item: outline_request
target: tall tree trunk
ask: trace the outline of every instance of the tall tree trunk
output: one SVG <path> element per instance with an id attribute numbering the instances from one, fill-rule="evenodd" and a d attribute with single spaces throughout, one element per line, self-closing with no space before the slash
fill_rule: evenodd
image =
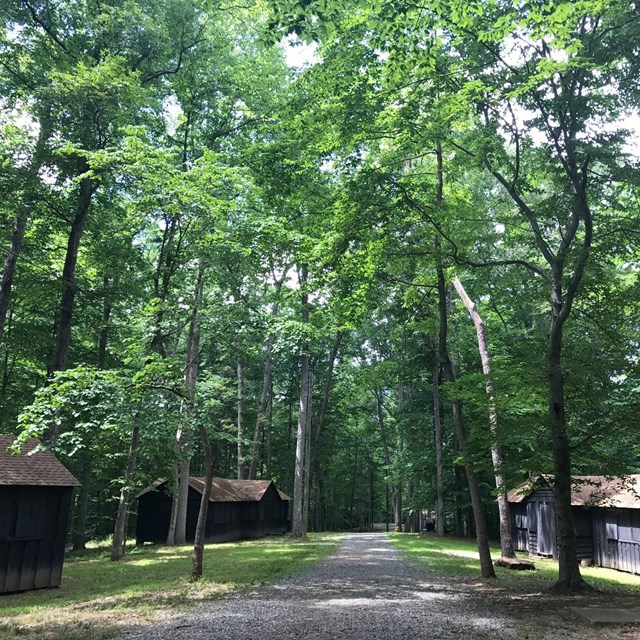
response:
<path id="1" fill-rule="evenodd" d="M 121 489 L 120 498 L 115 522 L 111 553 L 111 561 L 120 561 L 124 555 L 124 547 L 128 517 L 128 512 L 133 482 L 133 475 L 136 469 L 140 438 L 140 427 L 137 415 L 134 419 L 130 447 L 123 485 Z"/>
<path id="2" fill-rule="evenodd" d="M 180 410 L 180 419 L 181 423 L 176 433 L 175 442 L 175 451 L 177 462 L 175 467 L 176 485 L 172 503 L 172 509 L 167 544 L 184 544 L 186 540 L 188 498 L 194 413 L 196 401 L 196 386 L 199 369 L 200 333 L 199 313 L 203 294 L 203 288 L 205 265 L 204 258 L 200 257 L 189 324 L 186 349 L 186 363 L 184 371 L 184 380 L 187 398 L 182 400 Z"/>
<path id="3" fill-rule="evenodd" d="M 547 349 L 549 392 L 549 419 L 552 435 L 552 448 L 554 467 L 554 487 L 559 566 L 559 576 L 555 588 L 559 590 L 584 590 L 589 588 L 580 574 L 571 503 L 571 449 L 567 429 L 564 401 L 564 382 L 561 361 L 562 337 L 563 328 L 561 323 L 553 322 Z"/>
<path id="4" fill-rule="evenodd" d="M 306 537 L 307 524 L 304 519 L 305 454 L 307 450 L 308 427 L 310 406 L 310 346 L 309 341 L 305 338 L 301 346 L 300 399 L 300 409 L 298 419 L 294 476 L 294 486 L 292 528 L 292 535 L 302 538 Z M 302 304 L 301 313 L 302 322 L 306 325 L 309 321 L 309 298 L 307 289 L 308 267 L 304 264 L 301 268 L 299 278 Z"/>
<path id="5" fill-rule="evenodd" d="M 309 371 L 309 379 L 306 418 L 307 422 L 306 427 L 304 469 L 303 509 L 303 519 L 305 536 L 307 531 L 309 520 L 309 514 L 311 493 L 310 490 L 311 486 L 310 482 L 311 478 L 311 459 L 312 453 L 311 449 L 312 441 L 312 399 L 313 377 Z"/>
<path id="6" fill-rule="evenodd" d="M 203 560 L 206 526 L 213 474 L 213 469 L 210 440 L 205 426 L 200 423 L 199 430 L 204 456 L 205 478 L 203 491 L 201 499 L 194 540 L 194 546 L 192 558 L 192 580 L 196 581 L 201 578 L 203 571 Z"/>
<path id="7" fill-rule="evenodd" d="M 52 371 L 62 371 L 66 369 L 71 338 L 72 322 L 75 297 L 77 288 L 75 275 L 79 248 L 96 183 L 91 179 L 86 177 L 80 181 L 77 207 L 68 240 L 66 253 L 62 276 L 63 290 L 59 308 L 58 321 L 52 366 Z M 87 173 L 90 168 L 86 159 L 80 158 L 78 171 L 80 175 Z"/>
<path id="8" fill-rule="evenodd" d="M 261 397 L 255 426 L 248 479 L 256 479 L 260 444 L 263 438 L 267 410 L 270 405 L 273 371 L 273 355 L 274 333 L 270 330 L 267 340 L 265 351 L 265 359 Z M 275 286 L 276 301 L 279 298 L 284 279 L 276 279 Z M 272 305 L 271 317 L 275 318 L 279 315 L 280 307 L 278 300 Z M 267 477 L 270 477 L 268 472 Z"/>
<path id="9" fill-rule="evenodd" d="M 262 440 L 264 431 L 264 424 L 267 417 L 266 414 L 269 403 L 272 382 L 273 359 L 272 355 L 274 339 L 274 335 L 270 333 L 267 339 L 265 354 L 265 359 L 261 397 L 257 415 L 252 447 L 250 464 L 249 467 L 248 479 L 255 480 L 257 476 L 257 469 L 260 444 Z"/>
<path id="10" fill-rule="evenodd" d="M 244 391 L 244 383 L 243 360 L 240 354 L 237 360 L 237 479 L 244 479 L 244 452 L 243 413 Z"/>
<path id="11" fill-rule="evenodd" d="M 440 364 L 438 358 L 434 356 L 434 361 L 432 374 L 433 396 L 434 434 L 436 466 L 436 532 L 440 537 L 445 535 L 444 485 L 443 462 L 442 431 L 440 389 Z"/>
<path id="12" fill-rule="evenodd" d="M 498 440 L 498 413 L 495 401 L 490 356 L 484 328 L 484 323 L 473 302 L 467 294 L 460 280 L 456 277 L 454 281 L 454 286 L 475 325 L 483 372 L 485 376 L 485 387 L 489 405 L 489 425 L 491 437 L 491 452 L 498 498 L 500 536 L 501 550 L 502 557 L 511 558 L 515 557 L 513 545 L 510 512 L 502 472 L 503 459 Z"/>
<path id="13" fill-rule="evenodd" d="M 51 132 L 48 113 L 44 113 L 39 120 L 39 132 L 32 158 L 26 173 L 23 191 L 23 200 L 18 205 L 9 250 L 6 256 L 0 280 L 0 343 L 3 340 L 5 325 L 9 307 L 17 263 L 21 251 L 28 220 L 37 201 L 37 187 L 39 183 L 39 173 L 44 163 L 46 152 L 46 145 Z"/>
<path id="14" fill-rule="evenodd" d="M 472 464 L 466 441 L 466 433 L 463 420 L 462 407 L 460 400 L 454 400 L 452 404 L 453 420 L 458 441 L 462 452 L 472 505 L 475 524 L 477 542 L 482 576 L 486 578 L 496 577 L 490 553 L 486 519 L 482 503 L 478 479 Z M 447 343 L 448 324 L 447 319 L 447 299 L 443 267 L 437 263 L 438 293 L 440 325 L 439 330 L 439 352 L 445 378 L 448 382 L 456 382 L 456 377 L 452 362 L 449 355 Z"/>
<path id="15" fill-rule="evenodd" d="M 376 398 L 377 414 L 381 438 L 381 442 L 383 450 L 383 457 L 386 469 L 387 479 L 386 477 L 387 491 L 387 502 L 390 498 L 392 512 L 394 516 L 394 522 L 397 526 L 398 512 L 401 512 L 401 501 L 398 505 L 397 487 L 393 487 L 392 472 L 392 463 L 385 425 L 381 390 L 376 389 L 374 392 Z M 387 518 L 389 517 L 388 510 L 389 505 L 387 503 Z"/>
<path id="16" fill-rule="evenodd" d="M 328 413 L 330 395 L 332 386 L 334 369 L 341 343 L 344 335 L 342 331 L 337 331 L 329 356 L 325 373 L 322 397 L 319 412 L 315 419 L 309 425 L 310 442 L 309 453 L 309 474 L 308 485 L 320 486 L 320 484 L 315 482 L 315 478 L 320 472 L 320 453 L 321 436 Z M 322 496 L 316 492 L 316 496 L 318 500 L 322 500 Z"/>
<path id="17" fill-rule="evenodd" d="M 90 483 L 93 457 L 91 453 L 87 453 L 83 458 L 79 481 L 80 481 L 80 487 L 75 508 L 75 515 L 72 536 L 72 543 L 74 552 L 86 549 L 86 528 L 90 490 Z"/>

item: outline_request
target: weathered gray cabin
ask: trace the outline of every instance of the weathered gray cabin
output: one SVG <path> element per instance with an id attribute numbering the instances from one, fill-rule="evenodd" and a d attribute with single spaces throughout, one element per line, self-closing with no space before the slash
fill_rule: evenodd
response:
<path id="1" fill-rule="evenodd" d="M 291 498 L 279 491 L 271 480 L 238 480 L 214 478 L 212 482 L 211 494 L 205 531 L 206 542 L 220 542 L 260 537 L 285 533 L 288 529 L 288 506 Z M 172 500 L 167 480 L 159 480 L 138 495 L 138 511 L 136 529 L 136 538 L 138 545 L 146 542 L 165 543 L 170 521 Z M 204 486 L 204 478 L 192 476 L 189 480 L 186 537 L 190 543 L 194 540 L 201 498 Z"/>
<path id="2" fill-rule="evenodd" d="M 623 477 L 613 478 L 602 476 L 572 476 L 572 497 L 571 497 L 578 557 L 583 562 L 633 573 L 640 573 L 640 475 L 631 475 Z M 555 516 L 555 500 L 553 490 L 553 476 L 542 475 L 508 492 L 515 548 L 535 556 L 558 557 Z"/>
<path id="3" fill-rule="evenodd" d="M 37 451 L 28 455 L 41 443 L 33 438 L 24 445 L 20 454 L 13 454 L 8 450 L 15 440 L 14 436 L 0 436 L 0 594 L 41 588 L 58 587 L 61 581 L 67 528 L 73 488 L 80 484 L 51 452 Z"/>

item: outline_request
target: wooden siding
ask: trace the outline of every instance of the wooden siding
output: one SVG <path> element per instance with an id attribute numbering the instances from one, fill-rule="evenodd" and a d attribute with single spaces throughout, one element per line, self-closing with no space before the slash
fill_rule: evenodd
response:
<path id="1" fill-rule="evenodd" d="M 633 573 L 640 573 L 640 511 L 628 509 L 593 509 L 593 524 L 595 553 L 594 560 L 597 565 Z"/>
<path id="2" fill-rule="evenodd" d="M 71 501 L 72 487 L 0 486 L 0 593 L 4 593 L 59 586 L 61 581 L 66 533 Z"/>

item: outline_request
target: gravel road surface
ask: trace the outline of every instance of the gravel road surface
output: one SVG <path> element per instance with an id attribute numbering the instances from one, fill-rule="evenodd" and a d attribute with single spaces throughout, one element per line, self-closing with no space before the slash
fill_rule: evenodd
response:
<path id="1" fill-rule="evenodd" d="M 123 640 L 289 640 L 299 639 L 320 640 L 401 640 L 420 639 L 441 640 L 484 639 L 575 640 L 638 637 L 634 635 L 617 635 L 587 627 L 566 615 L 550 612 L 548 617 L 514 607 L 497 606 L 488 591 L 483 595 L 483 583 L 458 582 L 447 577 L 425 571 L 406 563 L 383 533 L 349 534 L 337 552 L 316 567 L 272 586 L 241 591 L 173 616 L 158 624 L 127 630 L 122 636 Z"/>

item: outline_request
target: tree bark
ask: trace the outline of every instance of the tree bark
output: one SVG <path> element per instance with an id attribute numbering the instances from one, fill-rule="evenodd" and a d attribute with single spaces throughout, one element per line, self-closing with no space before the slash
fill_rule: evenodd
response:
<path id="1" fill-rule="evenodd" d="M 265 354 L 265 359 L 261 397 L 257 415 L 248 475 L 248 479 L 252 480 L 256 480 L 260 445 L 264 431 L 264 424 L 270 396 L 273 365 L 273 358 L 272 354 L 273 350 L 274 337 L 271 332 L 267 339 Z"/>
<path id="2" fill-rule="evenodd" d="M 44 163 L 47 142 L 50 135 L 49 114 L 44 114 L 39 120 L 39 132 L 32 158 L 25 177 L 23 201 L 18 205 L 10 246 L 5 261 L 0 281 L 0 343 L 3 340 L 6 320 L 8 312 L 17 263 L 21 250 L 28 221 L 37 200 L 36 188 L 39 182 L 39 172 Z"/>
<path id="3" fill-rule="evenodd" d="M 128 517 L 128 511 L 133 481 L 133 475 L 136 469 L 140 438 L 140 427 L 138 418 L 135 417 L 133 426 L 130 447 L 123 485 L 121 489 L 120 498 L 115 522 L 111 553 L 111 561 L 121 561 L 124 555 L 124 547 Z"/>
<path id="4" fill-rule="evenodd" d="M 482 576 L 486 578 L 495 578 L 495 571 L 491 559 L 485 513 L 483 509 L 478 479 L 471 461 L 466 441 L 466 433 L 463 420 L 462 407 L 460 400 L 454 400 L 452 404 L 453 420 L 458 441 L 462 452 L 472 505 L 476 532 L 476 536 Z M 449 355 L 447 343 L 448 324 L 447 319 L 447 302 L 444 272 L 439 261 L 437 267 L 439 314 L 439 352 L 445 378 L 448 382 L 456 382 L 456 377 L 452 362 Z"/>
<path id="5" fill-rule="evenodd" d="M 177 484 L 172 503 L 171 519 L 167 541 L 168 545 L 180 545 L 186 543 L 186 531 L 193 425 L 194 414 L 196 402 L 196 386 L 199 369 L 200 333 L 199 313 L 203 294 L 203 286 L 205 266 L 204 258 L 200 257 L 192 305 L 186 349 L 186 361 L 184 373 L 184 379 L 187 398 L 182 400 L 180 410 L 180 419 L 181 423 L 176 433 L 175 444 L 175 451 L 177 462 L 175 470 Z"/>
<path id="6" fill-rule="evenodd" d="M 74 523 L 72 538 L 73 551 L 78 551 L 86 549 L 86 528 L 90 490 L 90 485 L 92 465 L 92 454 L 88 453 L 83 460 L 79 479 L 80 483 L 80 487 L 76 503 Z"/>
<path id="7" fill-rule="evenodd" d="M 310 409 L 309 403 L 310 397 L 310 345 L 306 337 L 301 344 L 300 403 L 300 409 L 298 418 L 294 480 L 292 531 L 293 536 L 302 538 L 306 537 L 307 524 L 304 520 L 304 492 L 305 480 L 304 476 L 305 462 L 305 454 L 307 450 L 308 426 L 309 422 L 308 417 Z M 302 265 L 300 272 L 300 282 L 302 307 L 301 312 L 302 321 L 305 326 L 309 321 L 309 299 L 307 290 L 308 266 Z"/>
<path id="8" fill-rule="evenodd" d="M 63 289 L 59 310 L 55 344 L 52 365 L 52 371 L 62 371 L 66 369 L 71 337 L 74 304 L 77 287 L 75 275 L 79 248 L 96 184 L 92 179 L 85 177 L 80 181 L 77 207 L 69 235 L 62 277 Z M 88 172 L 90 168 L 86 159 L 80 158 L 78 172 L 81 176 Z"/>
<path id="9" fill-rule="evenodd" d="M 436 472 L 436 534 L 443 537 L 445 533 L 444 481 L 443 466 L 442 432 L 440 386 L 440 364 L 438 359 L 434 357 L 434 362 L 432 375 L 433 393 L 434 436 L 435 444 Z"/>
<path id="10" fill-rule="evenodd" d="M 244 449 L 243 416 L 244 388 L 243 359 L 239 354 L 237 361 L 237 479 L 244 479 Z"/>
<path id="11" fill-rule="evenodd" d="M 203 571 L 203 561 L 206 526 L 213 474 L 213 469 L 210 440 L 205 426 L 200 424 L 199 428 L 200 436 L 204 454 L 204 461 L 205 475 L 204 486 L 200 504 L 198 519 L 195 532 L 193 553 L 192 558 L 192 572 L 191 576 L 193 581 L 197 581 L 201 578 Z"/>
<path id="12" fill-rule="evenodd" d="M 485 387 L 489 405 L 489 426 L 491 438 L 491 451 L 496 487 L 499 493 L 497 499 L 498 503 L 501 551 L 502 557 L 511 558 L 516 558 L 513 546 L 510 512 L 502 472 L 503 458 L 498 439 L 498 422 L 499 418 L 495 400 L 490 357 L 485 331 L 484 323 L 473 302 L 469 297 L 460 280 L 456 277 L 454 281 L 454 286 L 473 322 L 476 329 L 477 339 L 483 372 L 485 376 Z"/>

